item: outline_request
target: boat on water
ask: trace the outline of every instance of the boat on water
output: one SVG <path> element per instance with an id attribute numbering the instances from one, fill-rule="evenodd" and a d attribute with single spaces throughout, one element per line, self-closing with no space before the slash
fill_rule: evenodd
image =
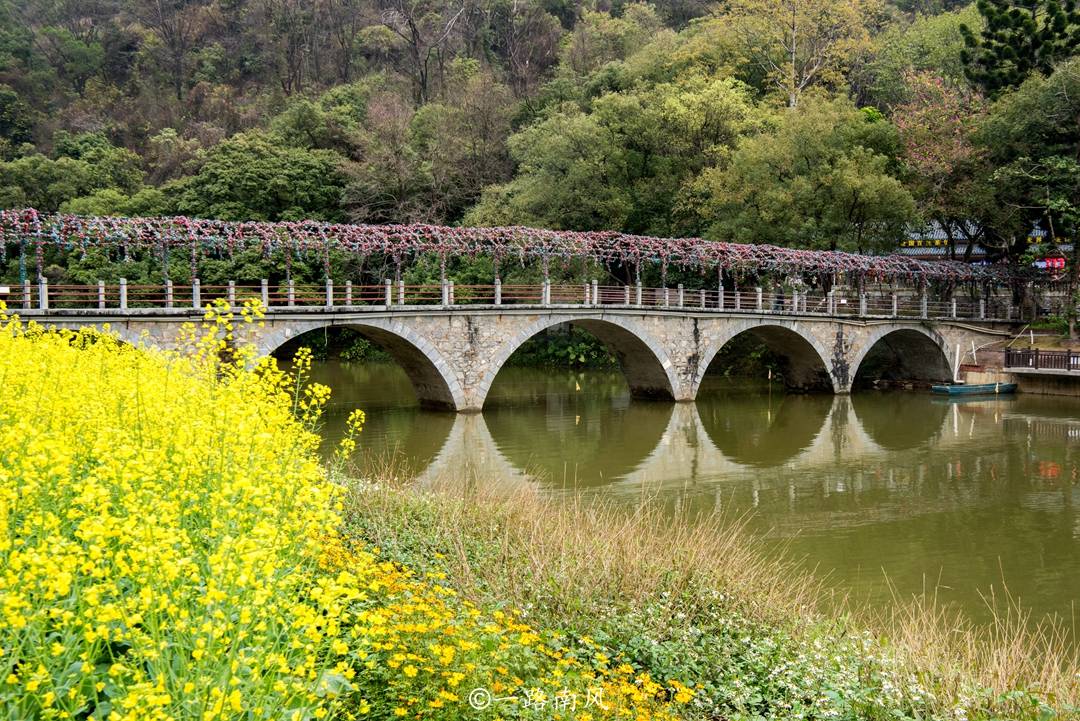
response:
<path id="1" fill-rule="evenodd" d="M 931 389 L 932 393 L 953 396 L 982 395 L 997 395 L 1014 393 L 1017 387 L 1016 383 L 999 383 L 972 384 L 932 385 Z"/>

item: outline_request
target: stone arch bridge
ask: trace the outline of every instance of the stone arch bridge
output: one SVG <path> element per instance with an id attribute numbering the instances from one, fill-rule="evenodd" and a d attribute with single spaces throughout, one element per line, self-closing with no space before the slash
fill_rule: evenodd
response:
<path id="1" fill-rule="evenodd" d="M 356 304 L 350 287 L 349 302 L 342 304 L 328 287 L 324 301 L 302 305 L 290 296 L 288 305 L 270 307 L 261 326 L 239 326 L 238 335 L 267 355 L 301 334 L 332 327 L 352 327 L 387 350 L 409 375 L 421 403 L 459 411 L 480 411 L 497 374 L 516 349 L 538 333 L 565 323 L 590 331 L 617 356 L 633 396 L 681 401 L 694 400 L 709 364 L 729 341 L 747 332 L 788 361 L 783 380 L 792 388 L 846 394 L 857 380 L 883 378 L 943 381 L 953 378 L 960 362 L 970 361 L 972 350 L 1009 337 L 1008 322 L 988 320 L 982 307 L 963 319 L 955 308 L 928 309 L 926 301 L 906 315 L 895 297 L 876 308 L 864 298 L 848 304 L 835 298 L 763 300 L 761 291 L 744 302 L 704 294 L 689 301 L 681 291 L 652 289 L 643 302 L 642 289 L 618 288 L 607 292 L 594 286 L 561 295 L 548 286 L 536 298 L 507 302 L 499 287 L 487 303 L 480 292 L 473 293 L 474 302 L 455 303 L 452 289 L 427 301 L 399 303 L 387 284 L 384 302 Z M 19 314 L 49 325 L 72 328 L 107 324 L 125 340 L 168 348 L 176 344 L 182 324 L 201 319 L 202 311 L 194 306 L 129 307 L 122 290 L 120 307 L 62 307 L 58 304 L 29 304 Z M 228 296 L 235 304 L 234 288 Z"/>

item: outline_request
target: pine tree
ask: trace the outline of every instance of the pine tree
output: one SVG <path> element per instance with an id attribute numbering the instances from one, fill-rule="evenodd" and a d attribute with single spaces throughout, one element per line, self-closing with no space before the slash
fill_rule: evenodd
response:
<path id="1" fill-rule="evenodd" d="M 1067 0 L 1062 4 L 1056 0 L 978 0 L 977 7 L 986 24 L 979 37 L 966 24 L 960 27 L 966 46 L 961 55 L 967 77 L 992 97 L 1011 87 L 1019 86 L 1033 71 L 1048 75 L 1056 63 L 1072 55 L 1080 46 L 1080 17 L 1075 0 Z"/>

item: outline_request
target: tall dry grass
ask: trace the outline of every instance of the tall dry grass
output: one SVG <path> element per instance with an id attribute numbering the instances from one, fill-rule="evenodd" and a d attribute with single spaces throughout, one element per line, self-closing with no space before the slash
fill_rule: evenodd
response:
<path id="1" fill-rule="evenodd" d="M 948 697 L 959 697 L 974 685 L 990 689 L 998 695 L 1007 696 L 1016 689 L 1029 689 L 1053 706 L 1080 707 L 1080 641 L 1069 626 L 1054 618 L 1036 618 L 1006 591 L 1002 596 L 991 596 L 984 599 L 990 612 L 990 622 L 976 623 L 962 613 L 941 603 L 932 590 L 910 599 L 895 598 L 886 609 L 864 610 L 859 614 L 867 625 L 880 631 L 899 652 L 909 668 L 918 673 L 932 675 L 938 688 Z"/>
<path id="2" fill-rule="evenodd" d="M 534 488 L 509 491 L 502 485 L 468 477 L 417 490 L 388 469 L 376 483 L 356 485 L 350 497 L 350 511 L 381 520 L 367 528 L 376 544 L 392 546 L 420 522 L 432 548 L 453 549 L 443 561 L 453 583 L 466 596 L 494 596 L 544 617 L 546 624 L 587 626 L 596 607 L 634 607 L 680 597 L 680 605 L 670 604 L 671 620 L 693 618 L 695 593 L 706 588 L 721 589 L 727 603 L 759 621 L 781 625 L 796 636 L 803 628 L 820 630 L 822 621 L 835 617 L 838 634 L 856 626 L 879 637 L 881 649 L 932 689 L 942 710 L 951 712 L 974 692 L 992 697 L 982 705 L 1019 714 L 1037 697 L 1056 708 L 1080 708 L 1080 657 L 1070 631 L 1062 623 L 1035 620 L 1012 599 L 988 599 L 995 616 L 990 624 L 975 624 L 928 593 L 910 600 L 897 599 L 887 610 L 856 607 L 788 556 L 765 552 L 746 527 L 745 518 L 727 514 L 676 516 L 645 495 L 636 504 L 584 499 L 577 494 L 552 497 Z M 702 605 L 715 601 L 699 593 Z"/>

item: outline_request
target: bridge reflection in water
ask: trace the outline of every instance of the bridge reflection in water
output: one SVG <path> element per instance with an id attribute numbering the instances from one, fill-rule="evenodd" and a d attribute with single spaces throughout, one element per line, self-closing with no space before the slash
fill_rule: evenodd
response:
<path id="1" fill-rule="evenodd" d="M 979 593 L 1001 588 L 1002 580 L 1035 611 L 1069 615 L 1071 603 L 1080 596 L 1080 523 L 1075 515 L 1080 450 L 1080 407 L 1073 400 L 1025 397 L 955 404 L 912 393 L 806 396 L 709 390 L 695 403 L 632 402 L 619 373 L 558 374 L 509 369 L 484 414 L 448 415 L 402 406 L 400 399 L 409 390 L 374 367 L 344 366 L 327 379 L 336 389 L 363 388 L 356 401 L 345 400 L 333 415 L 340 416 L 357 404 L 369 411 L 370 424 L 363 437 L 369 460 L 396 449 L 400 471 L 427 485 L 528 489 L 543 494 L 580 494 L 637 503 L 643 498 L 696 514 L 721 509 L 749 515 L 756 543 L 769 550 L 781 545 L 829 575 L 829 581 L 859 597 L 887 603 L 892 597 L 884 575 L 902 596 L 941 583 L 940 597 L 960 603 L 974 618 L 987 614 Z M 334 417 L 326 433 L 334 436 Z"/>

